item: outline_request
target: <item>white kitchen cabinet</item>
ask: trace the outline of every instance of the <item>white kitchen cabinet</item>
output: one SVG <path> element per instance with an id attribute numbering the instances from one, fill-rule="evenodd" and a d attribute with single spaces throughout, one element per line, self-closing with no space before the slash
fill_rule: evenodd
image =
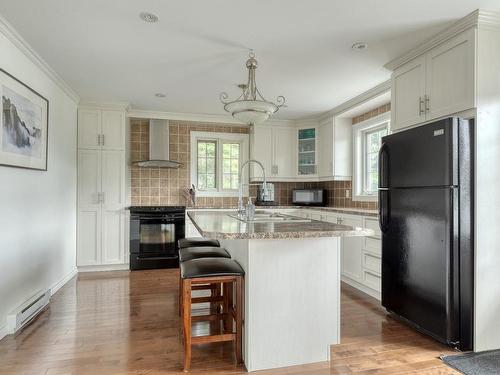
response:
<path id="1" fill-rule="evenodd" d="M 475 61 L 476 31 L 472 27 L 451 39 L 438 45 L 426 53 L 419 56 L 395 69 L 392 75 L 391 120 L 391 130 L 396 131 L 423 122 L 454 114 L 475 107 Z"/>
<path id="2" fill-rule="evenodd" d="M 269 181 L 278 181 L 282 179 L 289 179 L 294 177 L 293 159 L 293 149 L 295 132 L 295 128 L 264 125 L 262 126 L 254 126 L 251 133 L 251 158 L 261 162 L 264 166 Z M 251 178 L 255 180 L 261 180 L 262 173 L 259 167 L 254 165 L 252 169 Z"/>
<path id="3" fill-rule="evenodd" d="M 352 119 L 339 117 L 336 118 L 330 117 L 320 123 L 318 130 L 318 175 L 320 180 L 349 180 L 352 176 Z"/>
<path id="4" fill-rule="evenodd" d="M 362 250 L 363 237 L 344 237 L 341 242 L 342 250 L 342 260 L 341 267 L 342 275 L 361 283 L 363 279 Z M 362 218 L 352 218 L 343 216 L 339 222 L 340 224 L 347 225 L 354 227 L 362 227 Z"/>
<path id="5" fill-rule="evenodd" d="M 102 114 L 100 110 L 86 109 L 80 109 L 78 112 L 78 149 L 100 149 L 101 122 L 101 116 Z"/>
<path id="6" fill-rule="evenodd" d="M 426 74 L 425 73 L 425 55 L 406 64 L 394 72 L 392 76 L 391 115 L 392 116 L 391 127 L 393 131 L 398 129 L 407 127 L 416 124 L 425 120 L 425 113 L 424 106 Z"/>
<path id="7" fill-rule="evenodd" d="M 102 111 L 102 117 L 101 132 L 102 136 L 101 141 L 102 148 L 106 150 L 125 150 L 125 114 L 120 111 Z"/>
<path id="8" fill-rule="evenodd" d="M 126 157 L 124 148 L 125 136 L 125 112 L 111 111 L 106 111 L 99 109 L 80 109 L 79 115 L 78 133 L 79 137 L 78 162 L 78 198 L 77 263 L 78 267 L 126 264 L 128 246 L 127 213 L 124 209 L 127 205 Z M 98 138 L 98 142 L 91 143 L 92 138 Z"/>
<path id="9" fill-rule="evenodd" d="M 317 127 L 309 126 L 299 127 L 296 132 L 297 162 L 297 170 L 296 172 L 299 177 L 307 177 L 317 176 L 318 172 L 317 167 L 318 154 L 317 135 L 318 131 Z"/>
<path id="10" fill-rule="evenodd" d="M 125 150 L 125 138 L 126 130 L 125 113 L 122 111 L 95 109 L 79 109 L 78 114 L 78 148 L 83 149 Z"/>
<path id="11" fill-rule="evenodd" d="M 292 157 L 290 148 L 294 143 L 295 132 L 293 128 L 285 127 L 276 127 L 274 130 L 274 162 L 270 172 L 273 177 L 278 177 L 289 178 L 295 176 L 295 171 L 293 167 L 293 162 L 294 158 Z"/>
<path id="12" fill-rule="evenodd" d="M 430 51 L 426 56 L 426 119 L 429 120 L 459 112 L 471 108 L 475 107 L 475 31 L 471 29 Z"/>

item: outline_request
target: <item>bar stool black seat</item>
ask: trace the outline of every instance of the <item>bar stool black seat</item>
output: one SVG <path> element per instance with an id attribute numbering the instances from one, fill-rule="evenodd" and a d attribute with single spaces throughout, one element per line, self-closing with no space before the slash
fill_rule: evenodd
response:
<path id="1" fill-rule="evenodd" d="M 240 265 L 234 260 L 226 258 L 201 258 L 199 259 L 195 259 L 181 263 L 180 267 L 181 269 L 181 279 L 187 279 L 223 276 L 244 276 L 244 271 Z"/>
<path id="2" fill-rule="evenodd" d="M 223 248 L 219 247 L 215 247 L 209 246 L 200 247 L 196 246 L 197 247 L 188 247 L 179 249 L 179 260 L 181 263 L 195 259 L 204 258 L 231 258 L 230 254 Z"/>
<path id="3" fill-rule="evenodd" d="M 218 257 L 220 258 L 200 258 L 180 263 L 181 279 L 182 311 L 184 347 L 184 372 L 189 371 L 191 365 L 192 345 L 196 345 L 227 341 L 234 342 L 235 355 L 237 363 L 242 363 L 242 333 L 244 289 L 244 271 L 240 265 L 232 259 Z M 192 336 L 192 323 L 202 321 L 215 321 L 219 320 L 223 323 L 219 333 L 213 333 L 203 336 Z M 223 296 L 218 296 L 192 298 L 192 291 L 201 284 L 223 284 Z M 220 308 L 207 315 L 192 315 L 192 304 L 214 302 L 220 304 Z"/>
<path id="4" fill-rule="evenodd" d="M 214 239 L 198 238 L 186 238 L 178 240 L 178 245 L 179 249 L 180 249 L 188 247 L 200 247 L 205 246 L 216 247 L 220 247 L 220 245 L 219 241 Z"/>

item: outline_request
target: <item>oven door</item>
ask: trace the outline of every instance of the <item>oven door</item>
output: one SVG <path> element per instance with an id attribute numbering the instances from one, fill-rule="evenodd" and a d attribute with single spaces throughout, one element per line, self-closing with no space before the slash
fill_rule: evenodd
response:
<path id="1" fill-rule="evenodd" d="M 148 255 L 171 257 L 178 257 L 177 246 L 177 240 L 184 237 L 184 222 L 181 220 L 177 220 L 167 217 L 162 216 L 154 217 L 156 216 L 146 217 L 143 216 L 138 218 L 131 218 L 131 253 L 138 254 L 143 256 Z"/>

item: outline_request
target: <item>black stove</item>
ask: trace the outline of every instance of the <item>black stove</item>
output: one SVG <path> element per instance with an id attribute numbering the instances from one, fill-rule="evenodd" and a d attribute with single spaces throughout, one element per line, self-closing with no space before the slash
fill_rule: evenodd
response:
<path id="1" fill-rule="evenodd" d="M 179 264 L 178 257 L 178 240 L 185 237 L 185 206 L 129 206 L 130 214 L 130 270 L 165 268 L 177 268 Z"/>

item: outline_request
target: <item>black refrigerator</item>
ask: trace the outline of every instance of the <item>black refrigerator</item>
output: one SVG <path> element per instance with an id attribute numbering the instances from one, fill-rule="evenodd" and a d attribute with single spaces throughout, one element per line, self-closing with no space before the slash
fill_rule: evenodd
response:
<path id="1" fill-rule="evenodd" d="M 379 217 L 382 234 L 382 304 L 387 310 L 415 328 L 446 344 L 462 350 L 473 350 L 473 198 L 473 121 L 453 117 L 383 137 L 379 155 Z"/>

